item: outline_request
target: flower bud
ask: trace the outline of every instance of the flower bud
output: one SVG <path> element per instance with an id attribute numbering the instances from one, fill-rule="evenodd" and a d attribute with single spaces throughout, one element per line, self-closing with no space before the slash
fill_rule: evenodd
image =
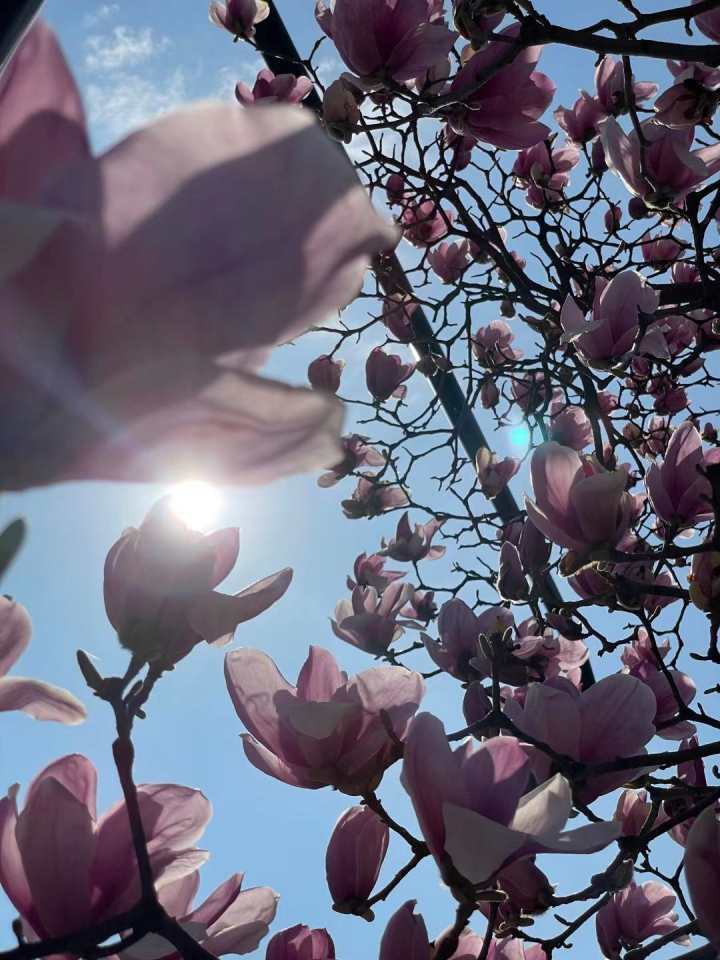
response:
<path id="1" fill-rule="evenodd" d="M 335 911 L 352 913 L 370 897 L 386 854 L 389 840 L 388 826 L 367 806 L 355 806 L 345 811 L 339 819 L 332 833 L 326 852 L 326 876 Z M 373 919 L 372 911 L 362 914 L 369 920 Z"/>
<path id="2" fill-rule="evenodd" d="M 329 86 L 325 92 L 323 103 L 323 118 L 327 131 L 333 138 L 342 142 L 349 143 L 357 130 L 360 117 L 360 110 L 355 93 L 346 85 L 342 79 L 337 79 Z"/>
<path id="3" fill-rule="evenodd" d="M 265 960 L 335 960 L 335 949 L 332 939 L 325 929 L 311 929 L 303 924 L 299 924 L 274 935 L 267 945 Z"/>
<path id="4" fill-rule="evenodd" d="M 333 394 L 337 393 L 340 386 L 341 377 L 345 364 L 344 360 L 337 360 L 327 355 L 321 355 L 309 364 L 307 373 L 308 379 L 313 389 Z"/>

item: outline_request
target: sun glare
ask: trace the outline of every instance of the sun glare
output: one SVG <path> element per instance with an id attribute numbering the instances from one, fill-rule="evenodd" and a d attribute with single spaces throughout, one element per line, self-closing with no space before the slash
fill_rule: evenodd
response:
<path id="1" fill-rule="evenodd" d="M 222 504 L 222 497 L 219 490 L 210 484 L 202 481 L 187 481 L 176 486 L 170 492 L 170 506 L 173 511 L 188 527 L 205 532 L 212 526 L 220 511 Z"/>
<path id="2" fill-rule="evenodd" d="M 509 441 L 511 445 L 516 451 L 520 449 L 526 450 L 529 445 L 530 439 L 530 433 L 528 427 L 524 424 L 519 424 L 510 428 L 509 433 Z"/>

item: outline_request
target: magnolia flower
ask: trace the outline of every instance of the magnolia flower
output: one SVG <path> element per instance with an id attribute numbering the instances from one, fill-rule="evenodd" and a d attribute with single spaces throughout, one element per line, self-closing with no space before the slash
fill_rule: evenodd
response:
<path id="1" fill-rule="evenodd" d="M 225 29 L 237 37 L 241 37 L 250 41 L 255 35 L 255 25 L 268 17 L 270 12 L 270 4 L 264 0 L 214 0 L 210 4 L 209 11 L 210 19 L 215 25 Z"/>
<path id="2" fill-rule="evenodd" d="M 274 935 L 268 943 L 265 960 L 335 960 L 335 949 L 333 941 L 326 929 L 311 929 L 303 924 L 299 924 Z"/>
<path id="3" fill-rule="evenodd" d="M 138 870 L 125 804 L 122 800 L 98 818 L 96 810 L 96 770 L 84 756 L 70 755 L 53 762 L 32 780 L 22 811 L 17 813 L 17 786 L 0 802 L 0 883 L 20 916 L 31 939 L 63 936 L 87 928 L 133 907 L 140 897 Z M 138 798 L 158 900 L 174 916 L 191 924 L 204 948 L 214 954 L 251 952 L 258 946 L 275 914 L 277 895 L 267 887 L 240 892 L 241 877 L 236 874 L 215 890 L 201 906 L 192 911 L 190 905 L 197 888 L 197 869 L 207 858 L 207 852 L 193 848 L 211 818 L 211 805 L 200 791 L 172 784 L 138 785 Z M 174 949 L 165 942 L 158 942 L 156 957 L 176 956 Z"/>
<path id="4" fill-rule="evenodd" d="M 520 466 L 520 461 L 515 458 L 507 457 L 500 460 L 497 455 L 485 447 L 481 447 L 478 451 L 475 458 L 475 465 L 480 489 L 484 496 L 490 499 L 496 498 L 505 489 L 512 478 L 517 472 Z"/>
<path id="5" fill-rule="evenodd" d="M 462 680 L 476 679 L 479 675 L 478 670 L 474 668 L 471 662 L 478 654 L 478 641 L 481 635 L 490 638 L 504 635 L 508 629 L 514 626 L 513 614 L 505 607 L 489 607 L 478 616 L 458 597 L 445 602 L 441 608 L 437 625 L 440 639 L 436 641 L 423 634 L 423 640 L 430 656 L 437 665 L 452 676 Z"/>
<path id="6" fill-rule="evenodd" d="M 452 212 L 439 207 L 431 200 L 427 200 L 415 205 L 409 204 L 404 208 L 399 221 L 405 239 L 417 247 L 424 247 L 429 246 L 446 236 L 449 228 L 448 224 L 452 222 L 454 216 Z"/>
<path id="7" fill-rule="evenodd" d="M 339 390 L 343 370 L 345 366 L 345 361 L 335 359 L 327 355 L 320 355 L 309 364 L 307 372 L 308 380 L 314 389 L 334 394 Z"/>
<path id="8" fill-rule="evenodd" d="M 0 81 L 0 104 L 4 121 L 0 143 L 2 224 L 9 233 L 3 244 L 0 296 L 4 321 L 0 338 L 0 372 L 7 404 L 0 441 L 3 456 L 2 487 L 14 489 L 71 479 L 165 480 L 183 477 L 192 462 L 216 480 L 257 482 L 332 460 L 342 411 L 333 399 L 257 376 L 271 346 L 297 335 L 353 298 L 371 255 L 393 244 L 394 231 L 379 219 L 351 171 L 305 112 L 287 107 L 240 111 L 231 105 L 203 104 L 173 113 L 134 133 L 97 159 L 90 154 L 79 93 L 50 29 L 38 21 L 26 37 Z"/>
<path id="9" fill-rule="evenodd" d="M 652 881 L 639 885 L 633 882 L 613 896 L 596 914 L 596 931 L 599 944 L 603 954 L 609 960 L 618 960 L 623 950 L 635 947 L 650 937 L 671 933 L 678 928 L 678 915 L 673 909 L 677 898 L 671 888 L 661 883 Z"/>
<path id="10" fill-rule="evenodd" d="M 691 150 L 694 137 L 694 128 L 672 129 L 651 120 L 642 123 L 641 128 L 647 144 L 642 151 L 638 135 L 634 129 L 627 136 L 614 118 L 610 117 L 600 124 L 601 138 L 608 167 L 618 175 L 629 192 L 652 208 L 663 209 L 673 205 L 682 206 L 687 195 L 720 168 L 720 144 Z M 642 173 L 641 152 L 647 176 Z"/>
<path id="11" fill-rule="evenodd" d="M 580 155 L 579 147 L 570 142 L 556 149 L 550 149 L 544 141 L 519 152 L 512 170 L 517 184 L 525 188 L 527 202 L 531 205 L 542 209 L 547 204 L 559 203 L 562 199 L 562 192 L 569 182 L 571 169 L 578 163 Z"/>
<path id="12" fill-rule="evenodd" d="M 383 933 L 380 943 L 379 960 L 429 960 L 431 953 L 431 948 L 426 926 L 421 915 L 415 913 L 416 901 L 412 900 L 402 905 L 390 918 Z"/>
<path id="13" fill-rule="evenodd" d="M 299 103 L 308 96 L 313 88 L 311 80 L 304 76 L 297 77 L 292 74 L 284 74 L 276 75 L 270 70 L 266 68 L 258 72 L 256 80 L 252 89 L 243 82 L 237 82 L 235 89 L 236 99 L 245 106 L 249 106 L 260 103 L 265 104 L 278 102 L 291 103 Z"/>
<path id="14" fill-rule="evenodd" d="M 523 355 L 522 351 L 513 347 L 514 334 L 511 327 L 503 320 L 498 320 L 479 328 L 472 337 L 471 345 L 478 362 L 483 366 L 491 370 L 500 365 L 521 359 Z"/>
<path id="15" fill-rule="evenodd" d="M 325 488 L 331 487 L 363 466 L 379 467 L 384 465 L 386 461 L 385 456 L 367 443 L 367 438 L 354 434 L 342 436 L 341 441 L 343 459 L 336 463 L 325 473 L 318 478 L 318 486 Z"/>
<path id="16" fill-rule="evenodd" d="M 688 760 L 684 760 L 679 763 L 677 769 L 677 778 L 680 784 L 691 787 L 704 789 L 708 786 L 706 773 L 703 759 L 697 756 Z M 664 803 L 663 816 L 674 817 L 678 816 L 693 806 L 693 797 L 673 798 Z M 670 835 L 679 845 L 686 846 L 689 833 L 697 817 L 690 817 L 671 828 Z M 698 750 L 699 744 L 697 736 L 693 736 L 679 743 L 678 752 Z"/>
<path id="17" fill-rule="evenodd" d="M 697 15 L 694 19 L 699 29 L 708 37 L 717 43 L 720 43 L 720 11 L 716 8 Z M 692 0 L 693 5 L 701 0 Z"/>
<path id="18" fill-rule="evenodd" d="M 628 112 L 628 107 L 625 86 L 624 63 L 620 60 L 616 60 L 609 56 L 604 56 L 596 68 L 595 75 L 595 82 L 598 103 L 606 115 L 616 115 Z M 632 87 L 634 103 L 640 103 L 652 97 L 657 92 L 658 84 L 650 82 L 636 82 L 633 77 Z"/>
<path id="19" fill-rule="evenodd" d="M 482 50 L 476 53 L 457 73 L 451 84 L 451 92 L 465 102 L 455 107 L 450 117 L 451 128 L 459 135 L 471 137 L 500 148 L 519 149 L 532 146 L 547 138 L 550 132 L 548 127 L 538 121 L 550 104 L 556 88 L 554 83 L 546 75 L 535 70 L 543 48 L 539 45 L 520 49 L 511 62 L 492 71 L 507 56 L 508 42 L 519 34 L 519 23 L 502 31 L 503 40 L 492 41 Z"/>
<path id="20" fill-rule="evenodd" d="M 578 144 L 587 143 L 595 138 L 598 132 L 597 124 L 608 115 L 596 97 L 593 97 L 585 91 L 581 91 L 580 96 L 570 109 L 560 106 L 554 113 L 554 117 L 559 126 L 564 130 L 571 142 Z"/>
<path id="21" fill-rule="evenodd" d="M 700 610 L 716 615 L 720 609 L 720 552 L 713 550 L 695 554 L 692 559 L 692 571 L 689 577 L 689 593 L 692 603 Z"/>
<path id="22" fill-rule="evenodd" d="M 471 261 L 469 255 L 469 241 L 465 240 L 458 243 L 441 243 L 427 254 L 427 261 L 438 277 L 445 283 L 454 283 L 460 278 Z"/>
<path id="23" fill-rule="evenodd" d="M 693 908 L 697 916 L 701 931 L 712 942 L 716 949 L 720 949 L 720 914 L 717 907 L 717 893 L 720 883 L 720 806 L 716 803 L 708 806 L 695 820 L 688 833 L 684 861 L 685 877 Z"/>
<path id="24" fill-rule="evenodd" d="M 122 645 L 144 660 L 172 665 L 188 654 L 200 640 L 216 644 L 229 643 L 238 625 L 259 615 L 283 596 L 292 579 L 292 571 L 286 568 L 253 584 L 233 597 L 213 590 L 232 570 L 239 552 L 239 532 L 237 528 L 228 528 L 206 535 L 190 529 L 178 518 L 166 498 L 157 503 L 138 529 L 129 528 L 111 548 L 105 561 L 104 592 L 106 613 Z"/>
<path id="25" fill-rule="evenodd" d="M 647 822 L 652 811 L 652 804 L 648 800 L 647 791 L 627 789 L 623 791 L 618 801 L 613 818 L 622 825 L 622 836 L 638 836 Z"/>
<path id="26" fill-rule="evenodd" d="M 334 0 L 331 9 L 319 0 L 314 11 L 321 28 L 333 42 L 340 56 L 351 71 L 361 79 L 365 89 L 380 89 L 387 79 L 400 83 L 411 80 L 446 59 L 455 41 L 456 35 L 448 29 L 441 16 L 437 15 L 435 0 L 403 0 L 402 4 L 389 0 L 381 0 L 369 6 L 362 0 Z"/>
<path id="27" fill-rule="evenodd" d="M 24 677 L 10 677 L 6 675 L 30 643 L 32 629 L 29 615 L 23 606 L 3 596 L 0 600 L 0 712 L 21 710 L 35 719 L 61 722 L 67 724 L 78 724 L 86 718 L 85 707 L 68 691 L 44 682 Z"/>
<path id="28" fill-rule="evenodd" d="M 295 688 L 284 679 L 271 659 L 260 650 L 242 649 L 228 653 L 225 662 L 225 673 L 228 690 L 237 714 L 249 733 L 242 736 L 246 756 L 258 769 L 288 784 L 314 789 L 329 785 L 350 795 L 361 795 L 377 787 L 384 770 L 398 758 L 398 742 L 404 739 L 408 725 L 424 694 L 424 683 L 420 675 L 399 667 L 377 667 L 348 679 L 329 652 L 318 647 L 311 647 Z"/>
<path id="29" fill-rule="evenodd" d="M 401 487 L 375 481 L 374 475 L 365 475 L 360 477 L 351 498 L 341 501 L 341 505 L 344 515 L 349 519 L 368 518 L 378 516 L 386 512 L 406 506 L 409 502 L 406 494 Z"/>
<path id="30" fill-rule="evenodd" d="M 581 692 L 568 679 L 558 678 L 530 685 L 522 707 L 514 698 L 506 701 L 505 710 L 520 730 L 547 745 L 557 753 L 581 762 L 595 763 L 645 753 L 645 746 L 656 732 L 653 721 L 656 711 L 655 695 L 641 680 L 626 674 L 616 674 L 601 679 L 590 688 Z M 585 804 L 618 787 L 640 773 L 640 769 L 633 771 L 624 770 L 589 777 L 576 791 Z M 543 781 L 551 774 L 553 760 L 540 750 L 531 747 L 532 768 L 538 780 Z"/>
<path id="31" fill-rule="evenodd" d="M 677 529 L 687 528 L 713 517 L 710 483 L 702 471 L 708 465 L 720 462 L 720 450 L 715 449 L 704 455 L 700 433 L 691 421 L 686 421 L 673 431 L 662 464 L 652 463 L 646 475 L 646 484 L 649 498 L 659 519 Z"/>
<path id="32" fill-rule="evenodd" d="M 569 574 L 582 565 L 586 559 L 607 551 L 618 544 L 635 518 L 637 505 L 634 497 L 626 492 L 627 476 L 625 470 L 607 471 L 591 458 L 581 459 L 575 450 L 551 441 L 542 444 L 534 450 L 531 462 L 532 485 L 535 501 L 526 498 L 526 508 L 529 519 L 549 540 L 573 552 L 574 556 L 566 559 L 566 569 Z"/>
<path id="33" fill-rule="evenodd" d="M 389 827 L 367 806 L 355 806 L 345 811 L 336 823 L 327 848 L 325 861 L 327 882 L 333 901 L 334 908 L 340 912 L 352 912 L 354 907 L 363 904 L 370 896 L 377 880 L 387 851 L 389 840 Z"/>
<path id="34" fill-rule="evenodd" d="M 374 399 L 379 402 L 387 401 L 391 396 L 400 399 L 404 398 L 407 389 L 403 384 L 413 373 L 415 369 L 415 363 L 404 363 L 399 355 L 386 353 L 382 348 L 376 347 L 369 354 L 366 363 L 366 382 L 368 390 Z"/>
<path id="35" fill-rule="evenodd" d="M 432 540 L 445 521 L 434 517 L 425 524 L 415 524 L 414 532 L 410 525 L 407 511 L 400 517 L 395 535 L 391 540 L 387 541 L 383 538 L 381 542 L 382 547 L 381 554 L 399 562 L 416 563 L 424 559 L 434 560 L 442 557 L 446 551 L 446 547 L 439 545 L 432 546 Z"/>
<path id="36" fill-rule="evenodd" d="M 403 571 L 391 570 L 385 570 L 386 558 L 377 553 L 369 555 L 362 553 L 356 559 L 353 566 L 353 574 L 355 579 L 348 577 L 346 582 L 349 590 L 354 590 L 356 586 L 373 587 L 378 593 L 382 593 L 392 582 L 400 579 L 405 575 Z"/>
<path id="37" fill-rule="evenodd" d="M 397 622 L 397 616 L 405 605 L 412 597 L 413 589 L 410 585 L 396 581 L 387 585 L 380 598 L 375 587 L 356 586 L 353 590 L 351 600 L 344 599 L 337 604 L 331 624 L 334 633 L 342 640 L 366 652 L 376 655 L 383 654 L 404 632 L 402 627 Z"/>
<path id="38" fill-rule="evenodd" d="M 603 369 L 625 360 L 635 344 L 640 330 L 640 314 L 652 315 L 658 309 L 658 299 L 655 292 L 637 272 L 629 270 L 615 275 L 609 282 L 603 278 L 596 279 L 591 318 L 588 322 L 571 294 L 566 297 L 560 315 L 560 323 L 563 330 L 562 341 L 573 343 L 584 361 L 589 365 Z M 653 344 L 641 342 L 639 346 L 640 350 Z"/>
<path id="39" fill-rule="evenodd" d="M 561 395 L 553 399 L 550 406 L 550 439 L 562 445 L 580 451 L 593 442 L 592 424 L 582 407 L 567 405 Z"/>
<path id="40" fill-rule="evenodd" d="M 628 673 L 638 678 L 651 689 L 656 699 L 656 711 L 653 721 L 657 729 L 657 735 L 665 739 L 682 740 L 696 733 L 695 725 L 686 720 L 673 721 L 682 705 L 687 706 L 696 696 L 696 686 L 691 677 L 676 669 L 672 668 L 663 670 L 661 661 L 668 651 L 669 644 L 662 648 L 658 648 L 660 659 L 655 653 L 650 642 L 649 633 L 643 628 L 639 628 L 629 647 L 625 647 L 621 658 Z"/>
<path id="41" fill-rule="evenodd" d="M 472 884 L 484 884 L 492 881 L 501 869 L 516 860 L 541 852 L 586 853 L 602 849 L 618 836 L 618 824 L 600 822 L 562 833 L 572 807 L 570 784 L 559 774 L 526 794 L 530 776 L 530 763 L 525 751 L 514 737 L 493 737 L 474 749 L 468 741 L 453 751 L 447 741 L 442 722 L 430 714 L 422 712 L 412 723 L 406 740 L 401 781 L 411 798 L 423 835 L 445 878 L 452 885 L 453 869 Z"/>

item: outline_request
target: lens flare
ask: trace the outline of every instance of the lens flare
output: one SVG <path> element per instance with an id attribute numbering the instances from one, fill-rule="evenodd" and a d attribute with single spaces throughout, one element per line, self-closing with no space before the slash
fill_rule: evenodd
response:
<path id="1" fill-rule="evenodd" d="M 187 481 L 176 486 L 170 492 L 170 506 L 173 511 L 188 527 L 205 532 L 211 527 L 218 517 L 222 504 L 222 497 L 220 491 L 209 483 L 198 481 Z"/>
<path id="2" fill-rule="evenodd" d="M 530 440 L 530 433 L 528 427 L 524 424 L 519 424 L 512 427 L 508 432 L 509 443 L 513 448 L 525 450 L 528 448 Z"/>

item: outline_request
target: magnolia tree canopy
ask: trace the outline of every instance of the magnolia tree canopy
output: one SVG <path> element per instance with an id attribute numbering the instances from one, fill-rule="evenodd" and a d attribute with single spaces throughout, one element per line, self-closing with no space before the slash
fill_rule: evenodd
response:
<path id="1" fill-rule="evenodd" d="M 720 338 L 720 0 L 669 6 L 606 0 L 598 21 L 579 27 L 526 0 L 341 0 L 316 4 L 317 42 L 305 60 L 293 51 L 274 5 L 263 0 L 217 0 L 209 10 L 214 25 L 274 66 L 236 87 L 236 103 L 193 105 L 150 123 L 97 157 L 90 150 L 81 96 L 52 30 L 37 20 L 0 76 L 0 365 L 5 403 L 0 437 L 2 490 L 21 490 L 71 480 L 175 480 L 199 462 L 210 481 L 258 484 L 312 470 L 341 523 L 373 519 L 326 630 L 294 679 L 253 641 L 251 621 L 282 600 L 293 576 L 276 543 L 277 567 L 234 596 L 221 588 L 241 552 L 237 528 L 196 531 L 163 499 L 108 548 L 104 571 L 105 614 L 126 656 L 122 676 L 104 676 L 83 649 L 76 654 L 88 695 L 103 701 L 115 722 L 114 758 L 121 799 L 98 813 L 96 767 L 73 746 L 0 801 L 0 884 L 17 918 L 1 960 L 61 957 L 206 960 L 233 952 L 276 960 L 334 960 L 333 934 L 302 915 L 285 930 L 273 922 L 284 883 L 301 882 L 335 910 L 338 930 L 373 922 L 378 960 L 551 960 L 567 947 L 635 960 L 654 954 L 710 960 L 720 953 L 720 457 L 717 354 Z M 205 897 L 198 895 L 212 797 L 186 785 L 135 782 L 133 733 L 153 720 L 154 692 L 214 646 L 230 644 L 223 669 L 245 757 L 292 804 L 294 790 L 338 790 L 350 805 L 326 832 L 325 876 L 267 877 L 255 888 L 233 874 Z M 81 701 L 52 683 L 8 674 L 31 640 L 31 618 L 20 597 L 0 599 L 0 710 L 73 725 L 87 716 Z M 416 904 L 425 867 L 448 894 L 445 928 L 429 929 Z M 292 385 L 260 375 L 273 348 L 293 339 L 304 358 Z M 556 86 L 568 48 L 587 64 L 576 101 L 561 103 Z M 22 547 L 19 521 L 0 536 L 0 573 Z M 196 745 L 221 766 L 238 760 L 220 754 L 199 716 Z M 423 705 L 438 682 L 451 691 L 447 716 Z M 387 800 L 386 786 L 399 781 L 410 802 L 399 814 Z M 353 676 L 342 668 L 349 645 L 368 662 Z M 318 59 L 331 50 L 339 75 L 329 83 Z M 385 860 L 404 849 L 397 872 Z"/>

